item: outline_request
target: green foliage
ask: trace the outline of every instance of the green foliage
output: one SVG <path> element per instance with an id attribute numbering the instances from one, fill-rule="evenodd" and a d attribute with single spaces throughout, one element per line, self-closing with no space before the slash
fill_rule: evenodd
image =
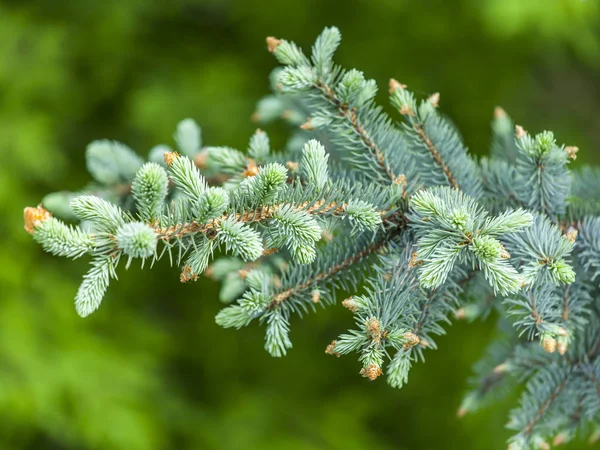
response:
<path id="1" fill-rule="evenodd" d="M 362 377 L 377 380 L 389 358 L 388 384 L 398 388 L 406 384 L 411 366 L 423 357 L 424 348 L 435 348 L 434 336 L 444 333 L 442 326 L 453 312 L 456 316 L 476 270 L 481 270 L 500 306 L 500 320 L 514 323 L 502 339 L 515 339 L 517 364 L 509 353 L 502 369 L 527 383 L 519 408 L 513 411 L 509 426 L 518 432 L 511 440 L 513 448 L 539 447 L 560 422 L 562 437 L 597 420 L 593 406 L 587 416 L 576 413 L 598 392 L 587 392 L 576 374 L 585 363 L 600 359 L 600 315 L 592 302 L 592 289 L 583 276 L 580 282 L 572 264 L 575 235 L 560 232 L 566 225 L 559 220 L 569 205 L 571 175 L 565 165 L 577 150 L 557 145 L 552 132 L 542 132 L 533 139 L 518 125 L 512 145 L 505 112 L 496 112 L 492 159 L 480 165 L 470 157 L 451 123 L 436 112 L 440 95 L 435 94 L 418 104 L 414 95 L 394 79 L 390 83 L 391 103 L 407 120 L 398 128 L 374 103 L 375 83 L 365 81 L 362 73 L 336 67 L 331 59 L 341 40 L 338 28 L 326 28 L 314 44 L 310 61 L 291 43 L 268 37 L 269 50 L 288 65 L 277 75 L 279 91 L 298 98 L 298 107 L 312 111 L 303 129 L 324 132 L 333 145 L 330 153 L 314 138 L 303 146 L 300 163 L 293 162 L 298 152 L 271 153 L 268 135 L 259 130 L 250 138 L 248 155 L 225 147 L 213 147 L 207 154 L 223 185 L 210 186 L 192 157 L 200 154 L 200 129 L 190 118 L 180 123 L 174 137 L 183 154 L 162 153 L 174 188 L 169 194 L 164 170 L 155 163 L 146 163 L 133 177 L 130 149 L 103 141 L 87 148 L 88 167 L 98 182 L 108 186 L 131 178 L 135 207 L 129 211 L 93 195 L 78 196 L 70 203 L 74 214 L 100 232 L 87 235 L 68 227 L 41 208 L 25 210 L 26 228 L 50 252 L 78 258 L 84 251 L 93 255 L 92 269 L 86 275 L 74 301 L 79 315 L 86 316 L 98 308 L 122 255 L 135 258 L 158 260 L 167 252 L 172 263 L 183 265 L 181 281 L 189 281 L 205 270 L 216 247 L 257 266 L 240 277 L 246 289 L 239 300 L 216 315 L 217 325 L 242 329 L 256 319 L 266 327 L 265 350 L 277 358 L 291 350 L 290 316 L 335 300 L 335 288 L 355 289 L 366 280 L 366 294 L 343 301 L 354 314 L 357 328 L 330 343 L 327 354 L 358 353 Z M 572 357 L 539 364 L 531 342 L 537 339 L 545 353 L 564 355 L 570 347 Z M 506 209 L 497 194 L 507 188 L 501 178 L 511 175 L 514 209 Z M 477 386 L 464 399 L 461 412 L 476 408 L 485 398 Z M 272 260 L 285 248 L 293 264 L 271 272 Z M 579 264 L 588 269 L 596 266 L 593 247 L 583 252 Z M 554 410 L 573 411 L 571 421 L 554 419 Z M 101 157 L 108 148 L 118 164 L 112 168 Z M 351 226 L 337 230 L 335 219 L 347 218 Z M 583 220 L 594 221 L 583 216 L 568 219 L 572 229 Z M 331 234 L 331 242 L 317 245 L 324 232 Z M 501 174 L 498 168 L 515 164 L 517 169 Z M 594 239 L 595 227 L 587 226 L 587 240 Z M 337 163 L 330 179 L 329 158 Z M 492 216 L 477 200 L 499 213 Z M 376 188 L 360 188 L 365 179 Z"/>
<path id="2" fill-rule="evenodd" d="M 21 232 L 19 211 L 23 204 L 37 204 L 46 190 L 78 189 L 65 195 L 70 198 L 81 193 L 100 195 L 128 211 L 134 206 L 124 184 L 107 189 L 92 183 L 78 190 L 88 178 L 82 172 L 84 144 L 103 135 L 129 144 L 143 156 L 154 142 L 167 140 L 180 117 L 195 117 L 203 126 L 205 138 L 241 149 L 256 126 L 248 123 L 254 100 L 265 90 L 264 75 L 272 64 L 259 42 L 266 33 L 279 32 L 302 39 L 322 25 L 322 17 L 333 17 L 346 37 L 338 61 L 361 63 L 366 75 L 381 83 L 387 74 L 399 76 L 416 92 L 437 88 L 443 93 L 443 106 L 464 132 L 469 147 L 480 155 L 488 134 L 485 112 L 500 101 L 532 130 L 549 127 L 563 140 L 576 141 L 583 148 L 579 158 L 588 161 L 594 157 L 593 121 L 597 104 L 589 94 L 596 76 L 595 2 L 545 2 L 535 8 L 525 1 L 517 8 L 506 2 L 460 0 L 450 9 L 440 2 L 383 2 L 366 6 L 353 2 L 342 10 L 330 3 L 296 2 L 291 16 L 288 4 L 257 5 L 252 2 L 213 3 L 184 1 L 176 7 L 145 2 L 84 2 L 78 3 L 8 2 L 1 7 L 0 78 L 6 86 L 1 107 L 3 163 L 0 167 L 0 194 L 5 244 L 1 250 L 2 331 L 2 442 L 9 448 L 299 448 L 394 448 L 406 440 L 415 448 L 441 448 L 450 441 L 464 448 L 503 448 L 503 410 L 488 410 L 460 422 L 449 420 L 465 370 L 493 329 L 488 324 L 454 325 L 450 336 L 439 341 L 442 349 L 414 372 L 404 392 L 386 391 L 384 386 L 354 380 L 352 361 L 314 355 L 329 329 L 349 326 L 349 315 L 335 313 L 310 317 L 310 326 L 298 326 L 292 317 L 294 349 L 285 360 L 269 365 L 261 355 L 259 329 L 247 328 L 242 337 L 211 326 L 216 283 L 203 280 L 192 286 L 168 283 L 174 272 L 160 263 L 150 272 L 119 273 L 121 282 L 112 285 L 102 310 L 84 323 L 67 307 L 81 268 L 66 261 L 49 260 Z M 245 282 L 237 272 L 245 266 L 240 260 L 227 273 L 230 299 L 240 297 Z M 292 126 L 306 122 L 306 115 L 271 102 L 272 119 L 283 114 Z M 284 147 L 280 125 L 260 124 L 271 136 L 272 152 Z M 386 410 L 414 410 L 404 417 L 401 437 Z M 66 199 L 62 214 L 44 202 L 60 219 L 75 220 Z M 572 47 L 591 56 L 586 63 L 570 52 Z M 501 212 L 484 201 L 478 201 L 495 215 Z M 338 171 L 335 157 L 329 171 L 333 179 Z M 153 161 L 163 165 L 164 147 Z M 400 17 L 412 17 L 400 27 L 395 26 Z M 335 151 L 321 135 L 328 153 Z M 575 245 L 583 245 L 582 229 Z M 293 147 L 298 152 L 307 136 Z M 486 305 L 486 293 L 476 305 Z M 435 422 L 437 433 L 427 432 Z"/>

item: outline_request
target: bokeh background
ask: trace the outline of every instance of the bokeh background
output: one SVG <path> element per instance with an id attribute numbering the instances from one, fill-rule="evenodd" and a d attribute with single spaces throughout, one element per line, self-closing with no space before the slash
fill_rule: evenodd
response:
<path id="1" fill-rule="evenodd" d="M 561 142 L 581 147 L 578 163 L 600 160 L 600 8 L 598 0 L 303 0 L 299 1 L 221 0 L 77 0 L 1 0 L 0 5 L 0 391 L 0 448 L 12 449 L 464 449 L 503 449 L 509 433 L 503 428 L 514 397 L 484 412 L 458 420 L 455 413 L 471 369 L 494 331 L 493 323 L 455 324 L 439 342 L 439 351 L 428 353 L 426 364 L 416 365 L 404 390 L 392 390 L 382 381 L 370 383 L 359 377 L 356 359 L 326 357 L 325 344 L 351 325 L 352 317 L 337 306 L 292 324 L 293 350 L 283 359 L 272 359 L 263 350 L 263 330 L 254 325 L 239 332 L 217 328 L 213 318 L 220 307 L 216 283 L 206 280 L 187 285 L 178 284 L 178 271 L 163 264 L 153 271 L 121 270 L 119 282 L 112 285 L 100 311 L 83 321 L 75 313 L 72 301 L 85 266 L 45 255 L 22 229 L 22 207 L 37 204 L 46 192 L 78 188 L 87 183 L 83 150 L 90 140 L 105 138 L 121 140 L 144 155 L 156 143 L 169 143 L 178 120 L 193 116 L 202 126 L 206 144 L 244 148 L 256 125 L 249 120 L 256 101 L 268 91 L 268 74 L 276 64 L 263 43 L 267 34 L 292 39 L 307 48 L 325 25 L 337 25 L 345 38 L 335 59 L 345 66 L 359 68 L 380 84 L 383 104 L 388 79 L 393 76 L 423 95 L 441 91 L 441 108 L 455 120 L 473 153 L 487 153 L 493 107 L 500 104 L 531 133 L 552 128 Z M 276 145 L 284 145 L 283 128 L 269 128 Z"/>

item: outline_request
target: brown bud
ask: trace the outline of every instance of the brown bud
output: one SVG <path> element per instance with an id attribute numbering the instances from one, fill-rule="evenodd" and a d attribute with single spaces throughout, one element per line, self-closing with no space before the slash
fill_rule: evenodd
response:
<path id="1" fill-rule="evenodd" d="M 165 164 L 169 167 L 173 164 L 173 163 L 179 156 L 180 155 L 176 152 L 165 152 L 163 156 Z"/>
<path id="2" fill-rule="evenodd" d="M 262 254 L 264 256 L 268 256 L 275 253 L 280 249 L 277 248 L 264 248 Z"/>
<path id="3" fill-rule="evenodd" d="M 542 340 L 541 345 L 545 352 L 549 353 L 553 353 L 556 350 L 557 342 L 555 338 L 548 336 Z"/>
<path id="4" fill-rule="evenodd" d="M 259 170 L 254 160 L 250 159 L 249 158 L 245 169 L 242 173 L 242 176 L 245 178 L 258 175 L 259 174 Z"/>
<path id="5" fill-rule="evenodd" d="M 311 295 L 311 299 L 314 304 L 316 304 L 320 302 L 321 294 L 319 290 L 317 289 L 316 289 L 312 291 Z"/>
<path id="6" fill-rule="evenodd" d="M 381 325 L 379 320 L 374 317 L 365 322 L 367 333 L 374 341 L 379 342 L 381 341 Z"/>
<path id="7" fill-rule="evenodd" d="M 418 259 L 418 254 L 417 252 L 413 252 L 411 256 L 411 258 L 409 264 L 410 267 L 415 267 L 421 265 L 423 262 L 423 260 Z"/>
<path id="8" fill-rule="evenodd" d="M 281 40 L 269 36 L 266 39 L 267 46 L 270 53 L 274 53 L 279 45 L 281 44 Z"/>
<path id="9" fill-rule="evenodd" d="M 578 235 L 578 230 L 574 228 L 570 229 L 569 230 L 564 236 L 569 242 L 574 243 Z"/>
<path id="10" fill-rule="evenodd" d="M 208 154 L 208 150 L 206 149 L 202 149 L 194 158 L 194 162 L 195 166 L 201 169 L 205 169 L 207 166 Z"/>
<path id="11" fill-rule="evenodd" d="M 563 355 L 567 352 L 568 346 L 568 344 L 566 340 L 564 339 L 559 339 L 558 341 L 557 339 L 557 344 L 556 348 L 558 353 L 562 356 Z"/>
<path id="12" fill-rule="evenodd" d="M 494 118 L 497 119 L 502 119 L 507 117 L 507 114 L 504 109 L 498 106 L 494 108 Z"/>
<path id="13" fill-rule="evenodd" d="M 311 125 L 311 121 L 310 116 L 305 123 L 300 126 L 301 129 L 304 130 L 314 130 L 315 128 Z"/>
<path id="14" fill-rule="evenodd" d="M 564 444 L 567 440 L 567 436 L 563 433 L 559 433 L 553 440 L 553 444 L 554 446 L 558 446 Z"/>
<path id="15" fill-rule="evenodd" d="M 402 106 L 399 111 L 401 115 L 415 116 L 415 114 L 413 110 L 407 105 L 402 105 Z"/>
<path id="16" fill-rule="evenodd" d="M 33 234 L 35 230 L 35 227 L 49 219 L 51 216 L 50 212 L 48 211 L 40 205 L 36 207 L 26 207 L 24 210 L 24 228 L 28 233 Z"/>
<path id="17" fill-rule="evenodd" d="M 404 349 L 408 349 L 418 344 L 420 341 L 419 337 L 415 334 L 411 332 L 405 332 L 403 336 L 406 341 L 407 342 L 403 345 Z"/>
<path id="18" fill-rule="evenodd" d="M 400 88 L 405 89 L 408 87 L 405 85 L 400 83 L 396 80 L 392 78 L 392 79 L 389 80 L 389 94 L 393 94 L 397 90 Z"/>
<path id="19" fill-rule="evenodd" d="M 352 298 L 354 297 L 349 297 L 342 301 L 342 305 L 346 308 L 352 312 L 356 312 L 359 310 L 359 306 L 357 302 Z"/>
<path id="20" fill-rule="evenodd" d="M 501 246 L 500 257 L 503 259 L 508 259 L 510 258 L 510 254 L 505 248 L 502 244 Z"/>
<path id="21" fill-rule="evenodd" d="M 359 373 L 364 377 L 368 378 L 369 380 L 373 381 L 383 374 L 382 368 L 374 364 L 372 364 L 367 367 L 362 369 Z"/>
<path id="22" fill-rule="evenodd" d="M 240 269 L 239 271 L 238 269 L 238 274 L 242 279 L 243 281 L 246 278 L 249 273 L 249 271 L 245 269 Z"/>
<path id="23" fill-rule="evenodd" d="M 438 108 L 439 105 L 440 95 L 438 91 L 427 98 L 427 101 L 432 104 L 435 108 Z"/>
<path id="24" fill-rule="evenodd" d="M 336 355 L 334 356 L 340 357 L 340 353 L 336 352 L 335 350 L 335 346 L 337 343 L 336 339 L 335 341 L 334 339 L 326 348 L 325 353 L 329 355 Z"/>
<path id="25" fill-rule="evenodd" d="M 469 411 L 467 408 L 462 407 L 458 409 L 457 413 L 457 417 L 461 418 L 465 416 Z"/>
<path id="26" fill-rule="evenodd" d="M 497 374 L 504 373 L 508 371 L 508 364 L 506 363 L 502 363 L 498 365 L 493 369 L 493 372 Z"/>
<path id="27" fill-rule="evenodd" d="M 401 187 L 406 187 L 407 183 L 406 176 L 403 174 L 401 174 L 394 179 L 394 184 L 399 185 L 403 186 Z"/>
<path id="28" fill-rule="evenodd" d="M 297 162 L 291 161 L 287 161 L 286 163 L 286 167 L 292 172 L 297 172 L 299 168 L 299 163 Z"/>
<path id="29" fill-rule="evenodd" d="M 519 125 L 515 125 L 515 129 L 516 137 L 519 139 L 523 137 L 527 134 L 527 130 L 526 132 L 523 127 Z"/>
<path id="30" fill-rule="evenodd" d="M 578 147 L 574 146 L 566 146 L 564 149 L 567 153 L 569 157 L 570 158 L 574 160 L 577 158 L 577 152 L 579 151 Z"/>
<path id="31" fill-rule="evenodd" d="M 187 266 L 184 266 L 180 276 L 180 281 L 181 283 L 185 283 L 191 281 L 197 281 L 198 277 L 198 275 L 194 273 L 189 265 L 185 265 Z"/>
<path id="32" fill-rule="evenodd" d="M 458 320 L 464 320 L 466 317 L 466 311 L 464 308 L 460 308 L 455 311 L 455 318 Z"/>

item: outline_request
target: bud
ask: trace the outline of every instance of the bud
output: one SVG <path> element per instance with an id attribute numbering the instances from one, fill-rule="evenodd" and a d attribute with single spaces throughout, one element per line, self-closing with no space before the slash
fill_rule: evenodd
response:
<path id="1" fill-rule="evenodd" d="M 30 234 L 34 233 L 36 227 L 40 224 L 51 218 L 51 214 L 44 208 L 40 205 L 37 207 L 26 207 L 24 210 L 24 227 L 26 231 Z"/>
<path id="2" fill-rule="evenodd" d="M 518 125 L 515 125 L 515 130 L 516 136 L 519 140 L 520 139 L 526 135 L 527 133 L 522 126 Z"/>
<path id="3" fill-rule="evenodd" d="M 559 433 L 553 440 L 553 444 L 554 446 L 558 446 L 564 444 L 567 440 L 567 436 L 563 433 Z"/>
<path id="4" fill-rule="evenodd" d="M 269 36 L 266 39 L 267 46 L 270 53 L 274 53 L 279 45 L 281 44 L 281 40 Z"/>
<path id="5" fill-rule="evenodd" d="M 405 89 L 408 87 L 405 85 L 400 83 L 396 80 L 392 78 L 392 79 L 389 80 L 389 94 L 393 94 L 397 90 L 401 88 L 401 89 Z"/>
<path id="6" fill-rule="evenodd" d="M 572 227 L 570 227 L 567 232 L 564 236 L 569 242 L 574 243 L 578 235 L 578 230 Z"/>
<path id="7" fill-rule="evenodd" d="M 299 168 L 299 164 L 298 162 L 288 161 L 286 163 L 286 167 L 292 172 L 297 172 Z"/>
<path id="8" fill-rule="evenodd" d="M 566 146 L 564 149 L 567 153 L 569 157 L 570 158 L 574 160 L 577 158 L 577 152 L 579 151 L 578 147 L 574 146 Z"/>
<path id="9" fill-rule="evenodd" d="M 335 341 L 334 339 L 326 348 L 325 353 L 329 355 L 333 355 L 339 357 L 340 357 L 340 353 L 336 352 L 335 350 L 335 346 L 337 343 L 336 339 Z"/>
<path id="10" fill-rule="evenodd" d="M 321 296 L 320 290 L 316 289 L 312 291 L 311 295 L 311 299 L 314 304 L 315 304 L 319 303 Z"/>
<path id="11" fill-rule="evenodd" d="M 207 165 L 208 157 L 208 150 L 204 147 L 194 158 L 194 162 L 195 166 L 201 169 L 206 169 Z"/>
<path id="12" fill-rule="evenodd" d="M 186 283 L 190 281 L 197 281 L 198 277 L 198 275 L 194 273 L 189 265 L 187 265 L 183 267 L 180 277 L 180 282 L 182 283 Z"/>
<path id="13" fill-rule="evenodd" d="M 373 381 L 383 374 L 383 372 L 380 366 L 374 364 L 370 364 L 368 367 L 361 369 L 360 373 L 363 377 L 367 378 L 372 381 Z"/>
<path id="14" fill-rule="evenodd" d="M 558 352 L 561 356 L 565 354 L 567 350 L 568 346 L 568 342 L 567 337 L 563 336 L 558 336 L 557 341 L 557 350 Z"/>
<path id="15" fill-rule="evenodd" d="M 245 178 L 258 175 L 259 174 L 259 170 L 254 160 L 250 159 L 249 159 L 247 163 L 246 169 L 242 172 L 242 176 Z"/>
<path id="16" fill-rule="evenodd" d="M 549 335 L 545 335 L 541 341 L 541 345 L 545 352 L 549 353 L 553 353 L 556 350 L 557 342 L 555 338 Z"/>
<path id="17" fill-rule="evenodd" d="M 170 167 L 173 163 L 179 156 L 180 155 L 176 152 L 164 152 L 163 156 L 165 164 L 169 167 Z"/>
<path id="18" fill-rule="evenodd" d="M 308 131 L 313 130 L 316 128 L 311 124 L 311 120 L 310 117 L 309 117 L 306 122 L 301 125 L 300 124 L 300 129 Z"/>
<path id="19" fill-rule="evenodd" d="M 494 112 L 494 118 L 497 119 L 503 119 L 507 117 L 507 114 L 504 109 L 498 106 L 499 107 L 495 107 Z"/>
<path id="20" fill-rule="evenodd" d="M 438 91 L 427 98 L 427 101 L 432 104 L 435 108 L 438 108 L 439 105 L 440 95 Z"/>
<path id="21" fill-rule="evenodd" d="M 380 342 L 382 337 L 381 332 L 381 326 L 379 320 L 373 317 L 368 320 L 365 324 L 367 332 L 368 335 L 376 342 Z"/>
<path id="22" fill-rule="evenodd" d="M 416 345 L 420 342 L 420 340 L 418 336 L 412 332 L 405 332 L 403 336 L 406 341 L 404 345 L 404 349 L 406 350 Z"/>
<path id="23" fill-rule="evenodd" d="M 413 110 L 407 105 L 405 104 L 404 106 L 403 104 L 399 111 L 401 115 L 415 116 L 415 114 Z"/>
<path id="24" fill-rule="evenodd" d="M 358 311 L 359 310 L 359 306 L 357 302 L 355 301 L 353 297 L 349 297 L 342 301 L 342 305 L 349 310 L 354 313 Z"/>

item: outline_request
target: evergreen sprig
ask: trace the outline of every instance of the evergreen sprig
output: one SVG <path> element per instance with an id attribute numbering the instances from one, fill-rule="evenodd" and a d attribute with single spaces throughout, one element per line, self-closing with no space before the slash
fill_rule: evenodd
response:
<path id="1" fill-rule="evenodd" d="M 342 39 L 338 28 L 325 28 L 308 56 L 293 42 L 267 37 L 268 49 L 282 65 L 271 76 L 274 93 L 259 101 L 255 118 L 265 125 L 279 117 L 295 129 L 283 150 L 273 149 L 266 131 L 258 130 L 250 137 L 247 152 L 225 146 L 203 147 L 201 129 L 192 118 L 180 122 L 174 134 L 177 152 L 165 145 L 154 147 L 145 161 L 125 145 L 111 141 L 95 141 L 86 148 L 87 166 L 95 182 L 79 192 L 50 194 L 39 207 L 25 208 L 25 228 L 46 252 L 74 259 L 88 254 L 92 263 L 74 299 L 77 312 L 84 317 L 97 310 L 122 260 L 126 268 L 135 260 L 151 265 L 167 256 L 171 263 L 181 267 L 181 282 L 195 281 L 202 272 L 222 282 L 219 298 L 227 304 L 216 317 L 218 325 L 238 329 L 256 322 L 266 327 L 265 349 L 277 358 L 291 350 L 291 319 L 335 302 L 344 293 L 343 305 L 354 314 L 354 326 L 328 345 L 325 352 L 336 356 L 357 353 L 361 375 L 373 381 L 385 373 L 389 385 L 399 388 L 407 383 L 412 365 L 424 359 L 425 349 L 436 349 L 436 339 L 454 318 L 498 320 L 497 337 L 479 364 L 458 412 L 461 417 L 524 385 L 519 406 L 513 410 L 508 427 L 516 432 L 509 442 L 512 449 L 541 448 L 573 439 L 578 432 L 600 436 L 600 402 L 600 284 L 600 219 L 598 169 L 569 170 L 568 163 L 576 157 L 577 147 L 559 145 L 550 131 L 531 136 L 498 107 L 493 114 L 491 156 L 478 161 L 469 154 L 453 124 L 439 110 L 440 95 L 435 93 L 422 100 L 393 78 L 389 84 L 390 101 L 402 119 L 398 124 L 375 103 L 378 85 L 356 69 L 347 70 L 334 63 L 333 56 Z"/>

